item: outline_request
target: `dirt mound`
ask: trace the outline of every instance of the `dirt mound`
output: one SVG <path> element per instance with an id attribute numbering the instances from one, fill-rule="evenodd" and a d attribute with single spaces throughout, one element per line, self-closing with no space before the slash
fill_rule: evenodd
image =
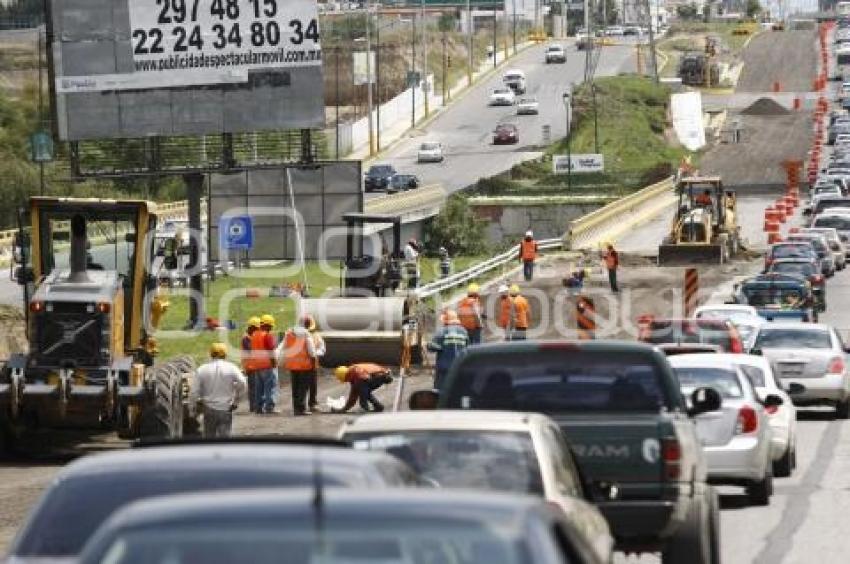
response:
<path id="1" fill-rule="evenodd" d="M 760 98 L 740 113 L 745 115 L 760 116 L 778 116 L 790 114 L 790 111 L 772 99 L 768 98 Z"/>

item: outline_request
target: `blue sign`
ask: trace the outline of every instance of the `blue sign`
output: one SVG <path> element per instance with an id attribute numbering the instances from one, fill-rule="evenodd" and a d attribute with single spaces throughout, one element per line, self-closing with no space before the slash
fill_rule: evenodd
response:
<path id="1" fill-rule="evenodd" d="M 219 227 L 220 245 L 222 249 L 229 250 L 249 250 L 253 247 L 254 237 L 252 220 L 250 216 L 221 217 Z"/>

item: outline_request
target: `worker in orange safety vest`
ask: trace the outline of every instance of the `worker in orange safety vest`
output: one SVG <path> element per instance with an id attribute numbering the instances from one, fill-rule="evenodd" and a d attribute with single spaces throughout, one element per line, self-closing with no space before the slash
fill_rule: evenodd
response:
<path id="1" fill-rule="evenodd" d="M 619 292 L 617 280 L 617 270 L 619 266 L 619 256 L 613 245 L 609 243 L 606 251 L 603 255 L 603 260 L 608 273 L 609 283 L 612 292 Z"/>
<path id="2" fill-rule="evenodd" d="M 482 339 L 483 319 L 487 318 L 483 311 L 480 296 L 480 286 L 476 283 L 471 283 L 468 287 L 467 296 L 460 300 L 457 307 L 457 313 L 461 324 L 466 330 L 469 337 L 469 345 L 481 344 Z"/>
<path id="3" fill-rule="evenodd" d="M 538 244 L 534 239 L 533 232 L 529 230 L 525 234 L 525 236 L 520 243 L 519 250 L 519 260 L 522 262 L 524 278 L 526 282 L 531 281 L 533 277 L 534 263 L 538 256 Z"/>
<path id="4" fill-rule="evenodd" d="M 246 331 L 242 338 L 241 346 L 242 354 L 242 368 L 248 382 L 248 389 L 249 409 L 251 413 L 258 413 L 257 407 L 260 403 L 260 397 L 261 385 L 259 372 L 255 366 L 254 360 L 252 356 L 252 336 L 260 327 L 260 318 L 255 316 L 250 318 L 247 323 Z"/>
<path id="5" fill-rule="evenodd" d="M 276 340 L 272 332 L 275 325 L 274 317 L 265 313 L 261 318 L 260 328 L 251 335 L 251 354 L 253 365 L 260 377 L 261 386 L 259 406 L 257 405 L 258 413 L 270 414 L 275 413 L 280 413 L 279 406 L 277 406 L 279 393 L 278 388 L 278 377 L 274 360 L 274 355 L 276 347 Z"/>
<path id="6" fill-rule="evenodd" d="M 501 295 L 499 305 L 500 314 L 499 321 L 499 326 L 505 330 L 505 339 L 509 341 L 514 340 L 525 340 L 527 331 L 529 324 L 529 303 L 520 293 L 519 287 L 515 284 L 508 287 L 504 285 L 499 288 Z"/>
<path id="7" fill-rule="evenodd" d="M 334 374 L 340 383 L 350 383 L 350 389 L 347 401 L 341 408 L 333 408 L 332 413 L 344 413 L 351 409 L 358 401 L 362 410 L 380 412 L 385 408 L 374 395 L 374 391 L 384 385 L 392 383 L 392 374 L 389 368 L 373 363 L 357 363 L 350 366 L 340 366 L 335 369 Z"/>
<path id="8" fill-rule="evenodd" d="M 283 368 L 289 372 L 291 379 L 293 414 L 299 416 L 310 413 L 307 408 L 306 403 L 312 380 L 316 373 L 317 359 L 315 341 L 309 331 L 313 321 L 311 317 L 305 316 L 299 320 L 297 325 L 287 331 L 278 351 L 278 359 Z"/>

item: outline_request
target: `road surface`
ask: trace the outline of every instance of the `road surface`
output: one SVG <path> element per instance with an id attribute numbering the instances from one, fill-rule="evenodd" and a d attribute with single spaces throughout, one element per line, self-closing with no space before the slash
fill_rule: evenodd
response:
<path id="1" fill-rule="evenodd" d="M 418 175 L 423 184 L 440 183 L 450 191 L 455 191 L 473 184 L 480 178 L 494 175 L 509 169 L 515 164 L 538 155 L 543 141 L 543 125 L 550 125 L 552 141 L 565 135 L 566 117 L 563 95 L 583 81 L 585 54 L 569 46 L 567 63 L 545 65 L 544 60 L 544 44 L 525 50 L 506 67 L 475 85 L 425 126 L 413 131 L 380 156 L 375 162 L 393 164 L 400 172 Z M 525 96 L 537 97 L 541 114 L 518 116 L 514 107 L 488 105 L 489 92 L 502 84 L 502 75 L 507 68 L 524 70 L 528 87 Z M 602 53 L 597 69 L 597 77 L 635 71 L 635 47 L 631 45 L 602 47 Z M 443 163 L 416 164 L 416 156 L 418 145 L 427 139 L 444 143 L 446 158 Z M 519 144 L 493 146 L 492 133 L 498 123 L 513 123 L 519 128 Z"/>

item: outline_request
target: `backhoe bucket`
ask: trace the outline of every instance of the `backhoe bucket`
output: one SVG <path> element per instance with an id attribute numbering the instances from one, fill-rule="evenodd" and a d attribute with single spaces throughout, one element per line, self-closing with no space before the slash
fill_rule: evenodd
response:
<path id="1" fill-rule="evenodd" d="M 665 266 L 699 264 L 722 264 L 724 258 L 723 247 L 720 245 L 699 245 L 677 244 L 665 244 L 659 246 L 658 253 L 658 266 Z"/>

